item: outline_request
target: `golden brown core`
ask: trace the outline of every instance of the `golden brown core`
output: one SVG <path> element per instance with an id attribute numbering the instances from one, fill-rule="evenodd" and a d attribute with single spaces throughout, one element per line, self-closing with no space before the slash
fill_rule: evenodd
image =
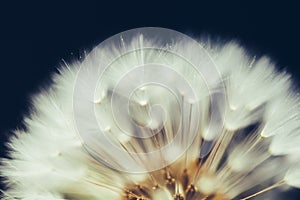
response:
<path id="1" fill-rule="evenodd" d="M 185 200 L 228 200 L 229 198 L 225 197 L 225 195 L 218 192 L 211 194 L 205 194 L 199 190 L 201 188 L 197 188 L 193 182 L 197 173 L 199 173 L 200 168 L 197 163 L 197 167 L 193 162 L 194 167 L 185 168 L 179 171 L 175 170 L 176 164 L 164 169 L 157 171 L 149 173 L 149 178 L 141 183 L 135 184 L 128 184 L 126 190 L 124 190 L 124 196 L 123 200 L 158 200 L 161 194 L 165 194 L 160 198 L 164 199 Z"/>

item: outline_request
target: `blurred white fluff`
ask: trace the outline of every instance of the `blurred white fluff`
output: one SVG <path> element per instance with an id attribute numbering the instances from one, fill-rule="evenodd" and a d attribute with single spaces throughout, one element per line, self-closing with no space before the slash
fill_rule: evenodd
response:
<path id="1" fill-rule="evenodd" d="M 118 59 L 105 73 L 96 90 L 95 99 L 91 99 L 96 109 L 96 117 L 104 131 L 115 145 L 121 145 L 139 151 L 156 150 L 152 140 L 146 140 L 139 143 L 122 133 L 114 122 L 109 94 L 111 88 L 128 72 L 140 64 L 155 62 L 168 66 L 183 76 L 194 90 L 197 98 L 201 100 L 199 114 L 186 112 L 195 99 L 189 97 L 186 88 L 178 79 L 168 74 L 162 69 L 157 71 L 157 76 L 161 79 L 169 79 L 179 94 L 186 98 L 181 103 L 186 110 L 182 113 L 176 108 L 177 104 L 172 98 L 172 94 L 158 88 L 147 86 L 134 93 L 131 100 L 132 118 L 136 122 L 150 127 L 159 126 L 163 116 L 151 117 L 145 108 L 150 102 L 162 105 L 168 115 L 165 125 L 167 140 L 158 142 L 163 145 L 169 142 L 168 137 L 174 137 L 169 132 L 179 127 L 177 117 L 183 115 L 182 124 L 188 124 L 192 128 L 198 125 L 200 129 L 183 162 L 170 167 L 172 174 L 180 174 L 185 167 L 197 180 L 190 182 L 201 195 L 216 195 L 210 199 L 223 199 L 242 198 L 252 194 L 246 192 L 256 187 L 260 190 L 278 182 L 300 188 L 300 168 L 296 165 L 300 146 L 300 123 L 299 97 L 291 89 L 290 76 L 285 73 L 277 72 L 273 63 L 266 56 L 258 59 L 248 57 L 244 50 L 236 43 L 231 42 L 221 46 L 209 46 L 205 43 L 201 43 L 207 50 L 220 73 L 220 79 L 206 83 L 203 77 L 194 76 L 195 72 L 186 62 L 171 54 L 165 54 L 159 51 L 139 51 Z M 33 97 L 33 112 L 24 119 L 27 130 L 16 130 L 9 143 L 9 159 L 2 159 L 1 174 L 6 180 L 8 188 L 3 194 L 3 199 L 26 199 L 30 200 L 41 199 L 49 200 L 56 199 L 131 199 L 123 194 L 129 191 L 132 184 L 148 183 L 149 173 L 132 175 L 114 170 L 97 161 L 87 152 L 87 148 L 77 133 L 74 120 L 73 99 L 73 91 L 78 71 L 82 64 L 96 66 L 103 59 L 107 59 L 122 55 L 129 49 L 137 49 L 148 45 L 155 46 L 155 41 L 138 35 L 123 48 L 115 46 L 95 50 L 82 62 L 78 62 L 62 67 L 59 74 L 53 75 L 54 82 L 50 88 Z M 224 83 L 227 101 L 217 98 L 216 104 L 226 103 L 219 111 L 220 118 L 224 118 L 224 127 L 207 132 L 210 115 L 210 95 L 219 93 L 219 83 Z M 108 144 L 102 144 L 100 140 L 94 140 L 93 134 L 90 138 L 92 144 L 99 148 L 99 154 L 105 159 L 109 159 L 118 164 L 136 165 L 140 162 L 132 159 L 130 155 L 120 156 L 110 149 Z M 187 162 L 193 163 L 200 156 L 200 146 L 204 147 L 205 142 L 224 145 L 220 149 L 212 147 L 211 152 L 201 166 L 189 169 Z M 193 44 L 186 41 L 175 41 L 169 49 L 176 51 L 176 49 L 187 51 L 190 57 L 185 59 L 201 63 L 201 58 L 195 55 Z M 179 143 L 175 143 L 173 150 L 167 152 L 155 161 L 150 159 L 144 165 L 147 171 L 147 166 L 166 161 L 173 152 L 182 150 L 186 135 Z M 163 187 L 159 190 L 151 192 L 152 199 L 173 199 L 175 194 Z M 83 81 L 82 99 L 89 88 L 89 76 Z M 120 118 L 120 123 L 128 130 L 133 130 L 127 118 Z M 119 91 L 123 91 L 136 81 L 129 78 Z M 84 107 L 81 120 L 85 120 Z M 188 133 L 188 128 L 184 125 L 183 131 Z M 188 199 L 183 187 L 182 195 Z M 193 196 L 190 200 L 200 198 L 200 196 Z M 216 118 L 213 124 L 220 123 Z M 88 119 L 85 126 L 90 126 Z M 243 140 L 238 139 L 243 134 Z M 259 195 L 254 198 L 262 199 Z"/>

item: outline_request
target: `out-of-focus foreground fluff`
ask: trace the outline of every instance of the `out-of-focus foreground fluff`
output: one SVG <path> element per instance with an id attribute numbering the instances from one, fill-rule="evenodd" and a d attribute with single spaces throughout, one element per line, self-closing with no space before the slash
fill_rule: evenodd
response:
<path id="1" fill-rule="evenodd" d="M 294 91 L 289 75 L 284 72 L 279 72 L 268 57 L 251 57 L 235 42 L 216 44 L 209 42 L 198 42 L 180 33 L 166 29 L 154 28 L 142 28 L 121 33 L 103 42 L 80 61 L 66 64 L 59 69 L 60 73 L 53 76 L 53 83 L 47 90 L 43 90 L 32 98 L 32 113 L 24 118 L 26 130 L 15 130 L 8 144 L 8 158 L 2 159 L 1 172 L 8 189 L 2 192 L 3 199 L 23 199 L 34 200 L 38 199 L 107 200 L 197 200 L 240 199 L 276 199 L 281 191 L 294 187 L 300 187 L 300 164 L 299 160 L 300 144 L 300 116 L 299 95 Z"/>

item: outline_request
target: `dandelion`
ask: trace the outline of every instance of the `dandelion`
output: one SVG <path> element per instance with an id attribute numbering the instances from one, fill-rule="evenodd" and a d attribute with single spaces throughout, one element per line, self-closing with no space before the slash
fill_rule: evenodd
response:
<path id="1" fill-rule="evenodd" d="M 49 88 L 32 97 L 32 112 L 24 118 L 25 130 L 15 130 L 8 144 L 8 158 L 2 158 L 1 173 L 7 186 L 2 198 L 7 200 L 16 199 L 41 199 L 104 200 L 108 199 L 123 200 L 193 200 L 266 199 L 270 197 L 276 200 L 276 194 L 284 189 L 300 187 L 300 165 L 298 153 L 300 149 L 300 115 L 299 96 L 294 90 L 289 74 L 278 71 L 270 59 L 266 57 L 257 58 L 249 56 L 246 51 L 235 42 L 229 42 L 225 44 L 213 44 L 203 41 L 197 41 L 183 34 L 171 30 L 159 28 L 142 28 L 123 32 L 108 39 L 99 45 L 82 60 L 69 64 L 65 63 L 53 77 L 53 83 Z"/>

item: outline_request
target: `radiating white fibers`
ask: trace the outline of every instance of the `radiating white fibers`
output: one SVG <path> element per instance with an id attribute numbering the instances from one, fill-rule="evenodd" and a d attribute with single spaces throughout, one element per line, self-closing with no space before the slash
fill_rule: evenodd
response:
<path id="1" fill-rule="evenodd" d="M 197 41 L 182 34 L 168 29 L 152 28 L 144 28 L 123 32 L 105 41 L 88 54 L 83 60 L 62 66 L 54 76 L 52 85 L 32 98 L 32 113 L 24 118 L 25 130 L 15 130 L 8 144 L 8 156 L 1 161 L 1 176 L 4 177 L 7 188 L 2 194 L 2 199 L 47 200 L 62 199 L 85 200 L 148 200 L 169 199 L 184 200 L 259 199 L 276 198 L 280 188 L 285 186 L 300 188 L 300 115 L 299 96 L 292 87 L 292 82 L 288 73 L 278 71 L 268 57 L 249 57 L 245 50 L 235 42 L 212 45 L 206 41 Z"/>

